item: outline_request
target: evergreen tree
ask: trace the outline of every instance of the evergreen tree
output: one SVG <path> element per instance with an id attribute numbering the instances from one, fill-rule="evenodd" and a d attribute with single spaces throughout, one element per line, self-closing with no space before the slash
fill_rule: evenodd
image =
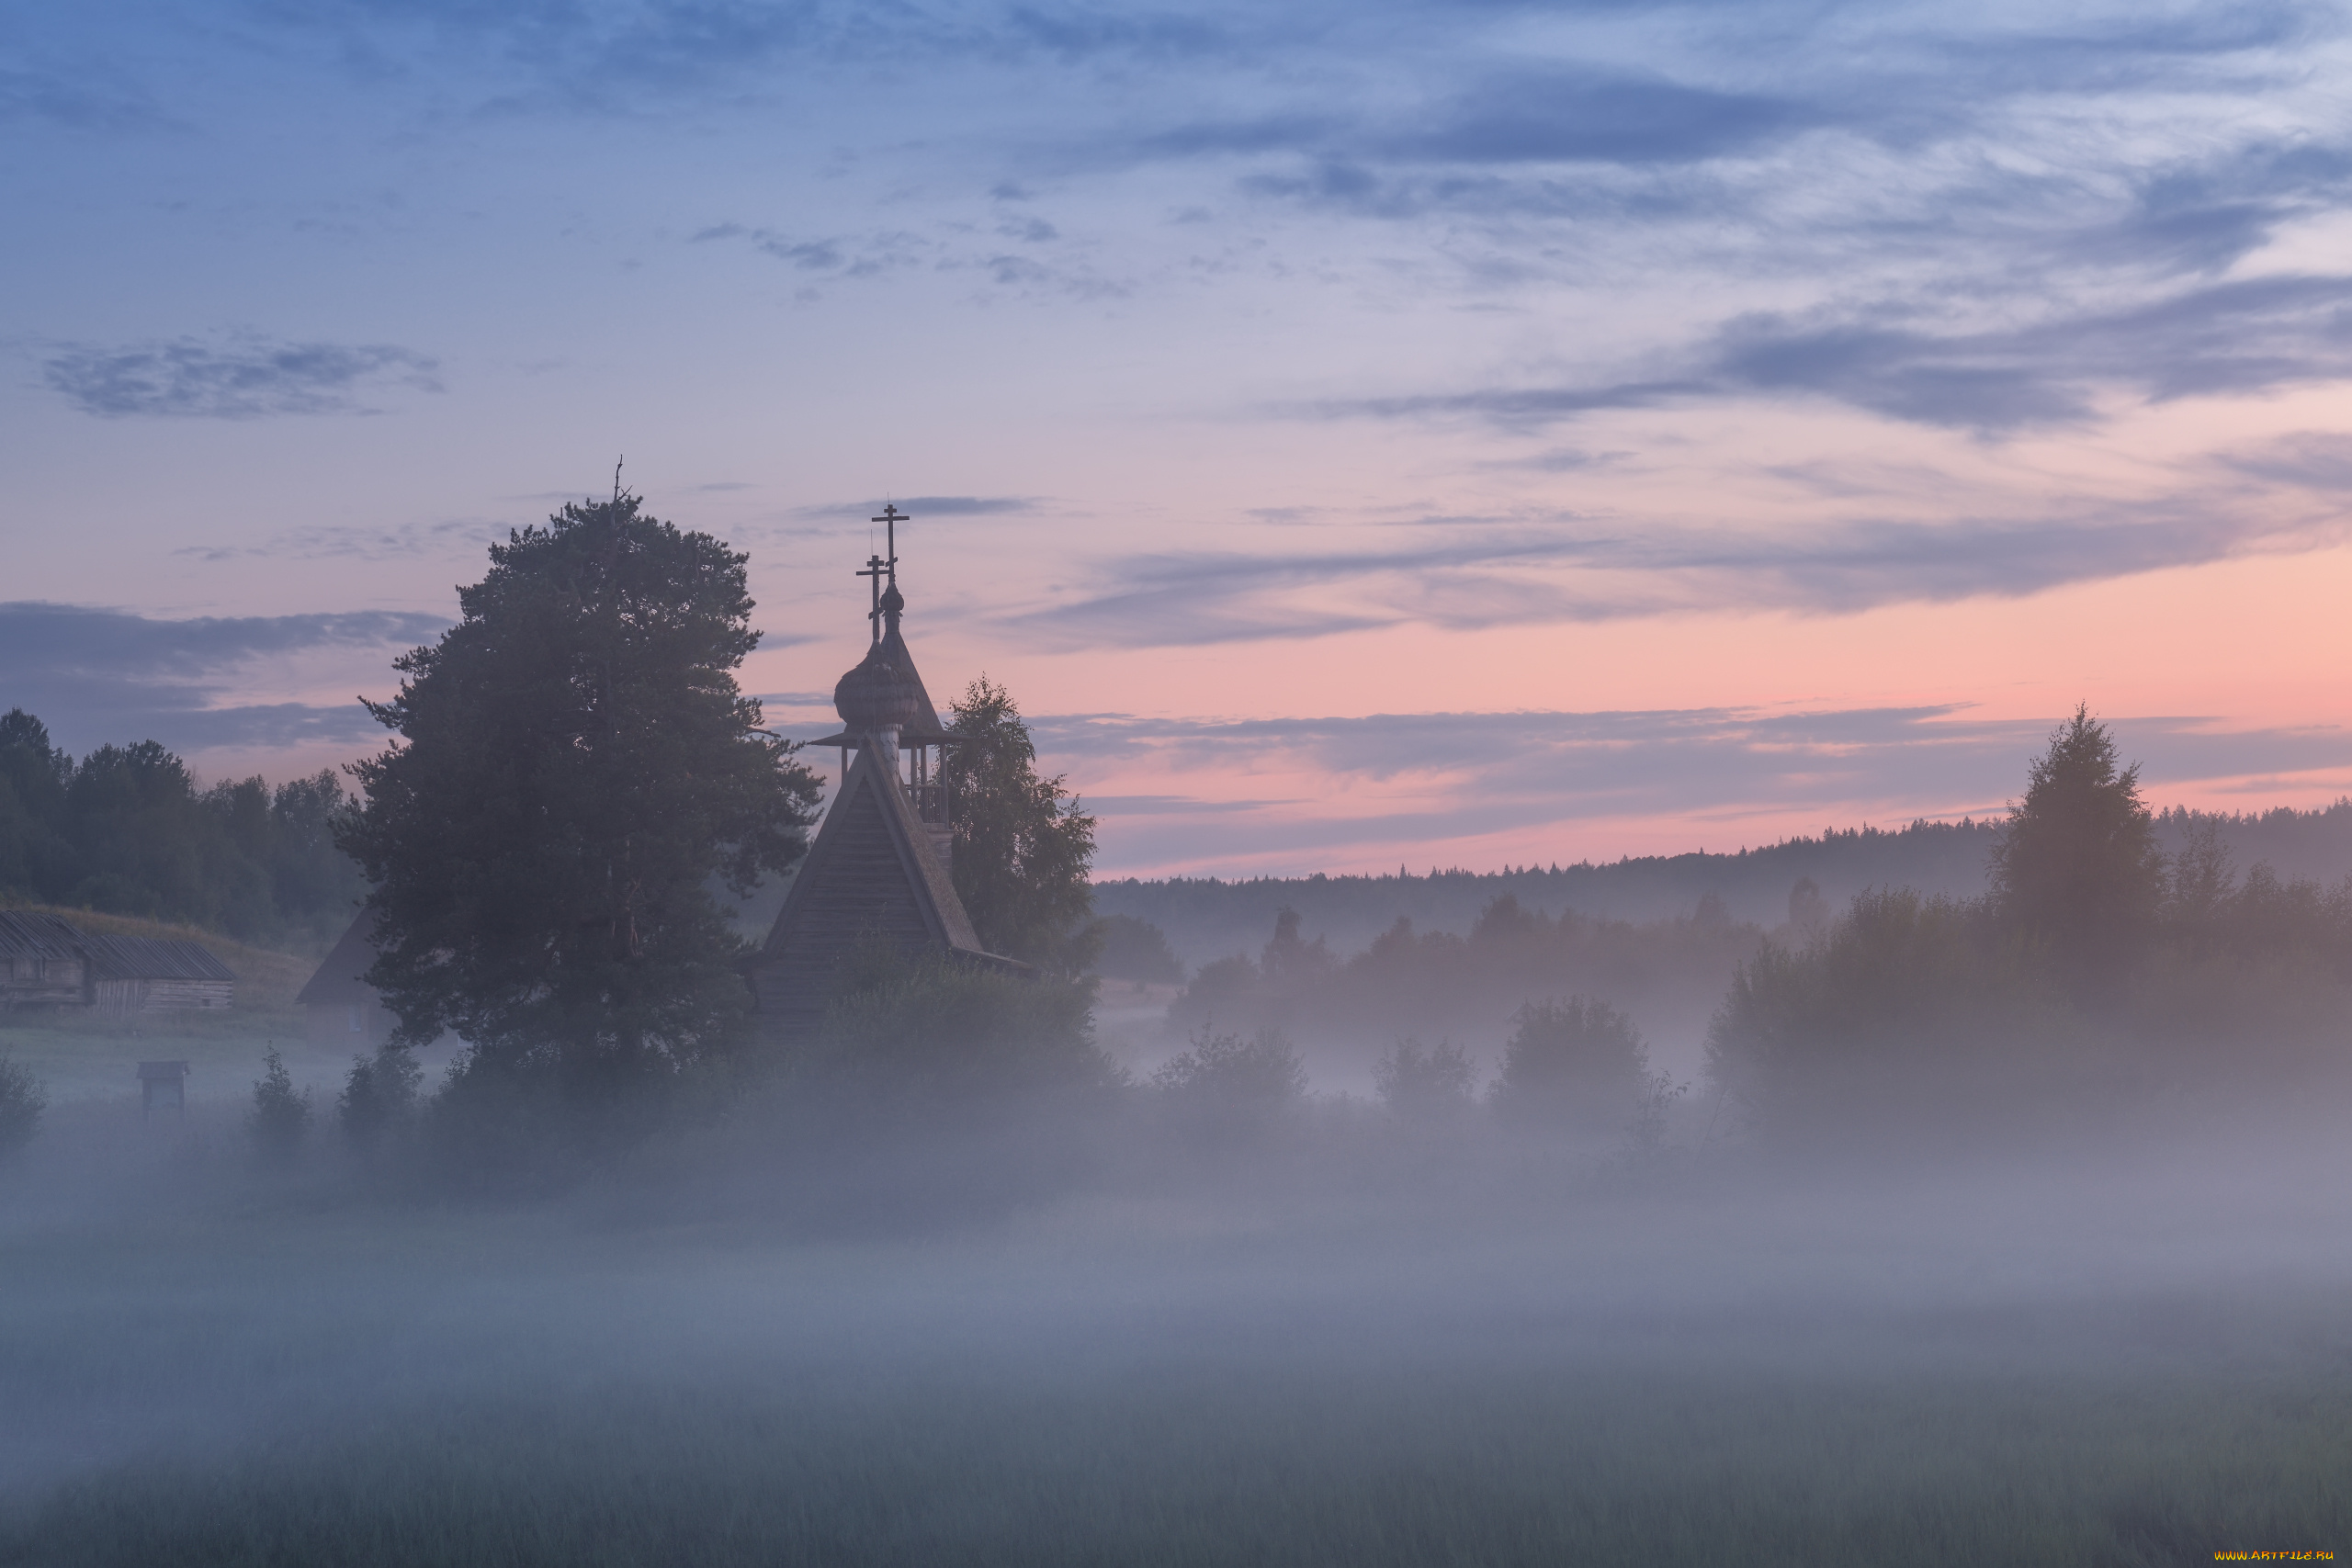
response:
<path id="1" fill-rule="evenodd" d="M 2013 807 L 1991 852 L 1990 882 L 1995 907 L 2005 925 L 2041 943 L 2077 981 L 2109 981 L 2138 953 L 2154 929 L 2165 889 L 2164 858 L 2157 846 L 2153 820 L 2137 790 L 2138 764 L 2120 769 L 2113 738 L 2082 706 L 2052 733 L 2047 751 L 2030 764 L 2026 796 Z"/>
<path id="2" fill-rule="evenodd" d="M 28 1069 L 14 1062 L 9 1053 L 0 1051 L 0 1160 L 6 1160 L 29 1143 L 36 1133 L 48 1103 L 43 1084 Z"/>
<path id="3" fill-rule="evenodd" d="M 492 547 L 489 574 L 459 593 L 463 619 L 438 641 L 395 661 L 405 678 L 395 699 L 369 709 L 401 741 L 356 768 L 367 804 L 337 834 L 368 875 L 380 956 L 367 976 L 400 1021 L 395 1042 L 420 1045 L 450 1030 L 469 1043 L 456 1088 L 554 1084 L 579 1100 L 607 1103 L 741 1037 L 750 996 L 733 966 L 742 951 L 711 890 L 716 879 L 739 897 L 801 855 L 819 789 L 787 743 L 763 732 L 760 704 L 741 694 L 732 672 L 755 646 L 742 553 L 642 513 L 638 498 L 619 493 L 609 502 L 574 505 Z"/>
<path id="4" fill-rule="evenodd" d="M 363 1148 L 373 1147 L 407 1121 L 416 1110 L 424 1070 L 409 1048 L 393 1043 L 381 1047 L 373 1057 L 357 1055 L 335 1105 L 338 1120 L 346 1136 Z"/>
<path id="5" fill-rule="evenodd" d="M 59 834 L 66 784 L 72 773 L 72 759 L 53 745 L 43 723 L 19 707 L 0 717 L 0 889 L 48 896 L 64 874 L 71 852 Z"/>
<path id="6" fill-rule="evenodd" d="M 953 707 L 948 728 L 966 739 L 945 748 L 942 768 L 955 825 L 953 880 L 985 948 L 1065 974 L 1079 974 L 1091 965 L 1102 937 L 1091 924 L 1091 895 L 1088 875 L 1094 849 L 1095 818 L 1081 811 L 1060 776 L 1040 778 L 1031 735 L 1010 693 L 981 677 Z"/>
<path id="7" fill-rule="evenodd" d="M 252 1104 L 247 1114 L 247 1131 L 257 1153 L 273 1163 L 288 1163 L 299 1153 L 311 1116 L 311 1094 L 307 1089 L 297 1090 L 278 1052 L 273 1049 L 265 1055 L 265 1075 L 254 1085 Z"/>

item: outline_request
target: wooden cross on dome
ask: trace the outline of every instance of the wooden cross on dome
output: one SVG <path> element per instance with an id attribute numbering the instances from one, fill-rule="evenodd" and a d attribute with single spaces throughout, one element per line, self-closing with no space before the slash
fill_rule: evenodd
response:
<path id="1" fill-rule="evenodd" d="M 870 602 L 869 618 L 872 639 L 878 642 L 882 636 L 882 615 L 879 603 L 884 578 L 895 588 L 896 578 L 895 525 L 897 522 L 911 520 L 910 515 L 899 513 L 893 503 L 886 503 L 885 513 L 873 517 L 869 521 L 885 523 L 887 529 L 887 557 L 870 555 L 866 567 L 854 574 L 870 580 Z"/>
<path id="2" fill-rule="evenodd" d="M 887 531 L 887 567 L 890 581 L 894 586 L 897 559 L 895 550 L 895 525 L 898 521 L 912 520 L 910 514 L 899 513 L 893 502 L 886 502 L 885 513 L 869 520 L 885 523 Z"/>
<path id="3" fill-rule="evenodd" d="M 869 616 L 873 640 L 878 642 L 881 637 L 881 615 L 879 601 L 882 582 L 887 574 L 891 576 L 881 556 L 869 556 L 868 564 L 854 574 L 870 580 L 870 595 L 871 603 Z"/>

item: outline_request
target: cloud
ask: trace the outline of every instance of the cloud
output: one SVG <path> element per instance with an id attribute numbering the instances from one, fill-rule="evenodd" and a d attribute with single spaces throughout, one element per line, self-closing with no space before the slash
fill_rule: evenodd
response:
<path id="1" fill-rule="evenodd" d="M 1751 151 L 1828 118 L 1820 107 L 1783 98 L 1693 86 L 1658 77 L 1557 69 L 1543 72 L 1520 70 L 1492 75 L 1423 125 L 1374 140 L 1378 150 L 1392 158 L 1493 164 L 1536 162 L 1679 163 Z"/>
<path id="2" fill-rule="evenodd" d="M 942 274 L 978 275 L 1001 292 L 1031 299 L 1093 300 L 1125 296 L 1131 286 L 1087 268 L 1050 264 L 1034 255 L 970 245 L 964 239 L 966 224 L 943 224 L 945 240 L 899 229 L 855 235 L 805 236 L 729 222 L 705 228 L 689 237 L 689 243 L 744 241 L 758 252 L 811 277 L 804 300 L 822 297 L 813 289 L 817 281 L 871 281 L 915 269 Z M 994 225 L 996 237 L 1031 245 L 1050 245 L 1060 240 L 1059 231 L 1041 219 L 1002 220 Z"/>
<path id="3" fill-rule="evenodd" d="M 2222 454 L 2217 460 L 2223 466 L 2261 481 L 2334 495 L 2352 492 L 2352 440 L 2337 432 L 2301 432 L 2282 435 L 2256 446 Z"/>
<path id="4" fill-rule="evenodd" d="M 439 615 L 382 611 L 258 617 L 155 618 L 124 611 L 39 602 L 0 603 L 0 708 L 21 706 L 43 718 L 62 743 L 79 750 L 104 743 L 153 738 L 176 749 L 267 749 L 321 740 L 358 743 L 380 732 L 356 702 L 329 705 L 239 703 L 235 692 L 253 670 L 276 662 L 335 654 L 381 654 L 386 668 L 393 653 L 433 639 L 450 624 Z"/>
<path id="5" fill-rule="evenodd" d="M 1497 188 L 1464 185 L 1462 171 L 1510 171 L 1528 165 L 1672 166 L 1754 152 L 1836 118 L 1823 107 L 1787 98 L 1695 85 L 1648 73 L 1602 72 L 1584 66 L 1512 67 L 1478 70 L 1467 84 L 1431 101 L 1375 109 L 1306 110 L 1186 123 L 1128 141 L 1125 155 L 1142 161 L 1294 157 L 1306 168 L 1259 170 L 1244 177 L 1244 187 L 1256 193 L 1392 216 L 1478 203 Z"/>
<path id="6" fill-rule="evenodd" d="M 422 554 L 442 554 L 456 548 L 479 548 L 502 540 L 510 525 L 472 519 L 452 519 L 437 523 L 361 525 L 310 525 L 290 530 L 258 542 L 193 544 L 174 548 L 173 556 L 211 563 L 241 558 L 277 559 L 347 558 L 367 560 L 412 559 Z M 556 500 L 574 500 L 571 493 L 555 492 Z"/>
<path id="7" fill-rule="evenodd" d="M 896 500 L 902 519 L 1018 514 L 1036 512 L 1042 504 L 1037 498 L 1024 497 L 952 495 L 921 495 Z M 868 500 L 803 504 L 791 510 L 788 515 L 815 519 L 835 519 L 848 524 L 870 521 L 883 503 Z"/>
<path id="8" fill-rule="evenodd" d="M 2120 213 L 2062 231 L 2061 249 L 2069 261 L 2215 275 L 2267 243 L 2285 222 L 2337 206 L 2352 187 L 2352 158 L 2343 147 L 2308 142 L 2261 141 L 2190 161 L 2167 161 L 2140 174 L 2133 185 L 2130 205 Z"/>
<path id="9" fill-rule="evenodd" d="M 2157 401 L 2195 395 L 2259 391 L 2288 384 L 2334 380 L 2352 373 L 2352 276 L 2289 276 L 2230 282 L 2188 289 L 2137 306 L 2058 317 L 2010 331 L 1943 333 L 1850 322 L 1810 323 L 1763 314 L 1734 321 L 1718 335 L 1713 368 L 1731 384 L 1760 391 L 1816 392 L 1902 421 L 1996 432 L 2086 420 L 2100 390 L 2119 389 Z"/>
<path id="10" fill-rule="evenodd" d="M 543 112 L 642 117 L 650 106 L 710 100 L 719 91 L 749 97 L 775 89 L 779 73 L 793 68 L 886 62 L 892 69 L 986 62 L 1001 67 L 1037 62 L 1077 68 L 1122 60 L 1151 67 L 1233 51 L 1233 31 L 1190 9 L 1034 4 L 949 7 L 854 0 L 634 0 L 616 5 L 545 0 L 490 6 L 459 0 L 330 0 L 330 4 L 277 10 L 268 19 L 288 34 L 322 39 L 341 69 L 371 80 L 434 71 L 444 86 L 465 68 L 492 67 L 496 107 Z"/>
<path id="11" fill-rule="evenodd" d="M 1316 403 L 1299 412 L 1343 416 L 1351 414 L 1387 418 L 1466 414 L 1514 428 L 1536 428 L 1597 411 L 1656 407 L 1668 400 L 1699 396 L 1719 390 L 1719 384 L 1707 379 L 1670 379 L 1583 386 L 1489 389 L 1462 393 L 1419 395 Z"/>
<path id="12" fill-rule="evenodd" d="M 101 80 L 92 73 L 31 70 L 0 70 L 0 123 L 36 119 L 74 130 L 112 132 L 152 131 L 170 128 L 172 123 L 144 94 L 119 84 Z"/>
<path id="13" fill-rule="evenodd" d="M 66 345 L 42 364 L 46 384 L 88 413 L 107 417 L 146 416 L 245 419 L 277 415 L 373 412 L 359 399 L 390 386 L 439 392 L 435 361 L 394 345 L 272 343 L 249 337 L 213 346 L 188 338 L 121 348 Z"/>
<path id="14" fill-rule="evenodd" d="M 2018 519 L 1860 520 L 1781 536 L 1702 528 L 1602 532 L 1579 524 L 1448 532 L 1423 544 L 1378 551 L 1154 553 L 1104 561 L 1094 592 L 1009 618 L 1024 635 L 1072 646 L 1194 646 L 1241 640 L 1302 638 L 1418 621 L 1462 630 L 1507 624 L 1602 621 L 1690 611 L 1779 611 L 1840 615 L 1893 604 L 2027 595 L 2055 587 L 2265 552 L 2296 552 L 2340 544 L 2352 535 L 2352 520 L 2305 521 L 2212 495 Z"/>
<path id="15" fill-rule="evenodd" d="M 1863 316 L 1824 310 L 1804 317 L 1761 312 L 1736 317 L 1680 355 L 1690 373 L 1669 378 L 1510 388 L 1320 402 L 1290 411 L 1320 417 L 1474 417 L 1510 429 L 1537 429 L 1596 412 L 1713 398 L 1815 396 L 1902 422 L 1997 434 L 2094 421 L 2101 396 L 2118 392 L 2154 402 L 2203 395 L 2255 393 L 2352 377 L 2352 275 L 2293 275 L 2198 286 L 2129 306 L 2052 315 L 2029 325 L 1985 331 L 1939 331 L 1911 324 L 1892 309 Z"/>

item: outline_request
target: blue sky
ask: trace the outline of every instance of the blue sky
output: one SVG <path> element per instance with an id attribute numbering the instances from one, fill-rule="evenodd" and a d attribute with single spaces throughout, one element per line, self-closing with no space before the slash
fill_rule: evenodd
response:
<path id="1" fill-rule="evenodd" d="M 14 8 L 0 24 L 0 174 L 12 219 L 0 351 L 0 439 L 17 517 L 0 572 L 0 702 L 31 706 L 75 748 L 153 733 L 213 772 L 295 773 L 370 744 L 353 696 L 384 693 L 391 653 L 445 623 L 491 539 L 625 473 L 657 513 L 749 548 L 767 643 L 747 674 L 786 726 L 822 732 L 821 694 L 859 650 L 866 518 L 887 496 L 906 506 L 910 628 L 935 691 L 985 671 L 1012 685 L 1071 781 L 1105 803 L 1105 870 L 1295 870 L 1543 861 L 1998 807 L 2044 729 L 2080 699 L 2111 718 L 2163 799 L 2316 805 L 2352 785 L 2352 706 L 2342 680 L 2352 463 L 2352 49 L 2339 6 L 1350 4 L 1269 6 L 385 4 Z"/>

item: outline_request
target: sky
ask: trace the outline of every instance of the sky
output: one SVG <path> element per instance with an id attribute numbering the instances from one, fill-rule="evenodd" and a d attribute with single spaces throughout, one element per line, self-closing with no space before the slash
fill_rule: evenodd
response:
<path id="1" fill-rule="evenodd" d="M 2340 6 L 1612 4 L 1373 0 L 1272 6 L 379 0 L 153 5 L 0 8 L 0 458 L 12 491 L 0 554 L 0 705 L 33 710 L 71 750 L 153 737 L 213 777 L 309 773 L 383 744 L 355 698 L 392 690 L 391 658 L 447 626 L 490 543 L 622 478 L 655 514 L 747 549 L 763 641 L 743 675 L 786 733 L 828 733 L 831 683 L 864 650 L 868 517 L 896 502 L 909 637 L 935 697 L 982 673 L 1008 686 L 1101 827 L 1098 875 L 1245 874 L 1571 863 L 2002 810 L 2052 725 L 2081 702 L 2110 724 L 2154 804 L 2317 807 L 2352 789 L 2352 28 Z"/>

